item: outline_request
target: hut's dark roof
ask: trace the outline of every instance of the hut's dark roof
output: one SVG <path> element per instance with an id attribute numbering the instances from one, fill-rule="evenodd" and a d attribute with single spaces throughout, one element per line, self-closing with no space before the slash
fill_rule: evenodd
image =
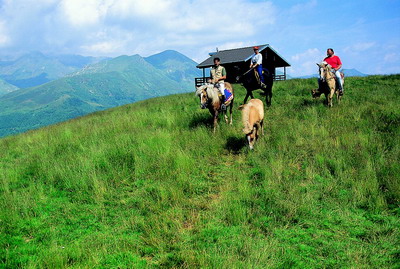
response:
<path id="1" fill-rule="evenodd" d="M 245 62 L 251 59 L 254 54 L 253 47 L 255 46 L 246 47 L 226 50 L 221 50 L 214 53 L 210 53 L 211 56 L 197 66 L 197 68 L 207 68 L 213 66 L 213 60 L 215 57 L 219 57 L 221 61 L 221 65 L 232 63 L 236 63 Z M 275 59 L 276 67 L 286 67 L 291 65 L 271 47 L 267 44 L 262 45 L 258 45 L 260 53 L 264 50 L 269 50 L 278 57 Z"/>

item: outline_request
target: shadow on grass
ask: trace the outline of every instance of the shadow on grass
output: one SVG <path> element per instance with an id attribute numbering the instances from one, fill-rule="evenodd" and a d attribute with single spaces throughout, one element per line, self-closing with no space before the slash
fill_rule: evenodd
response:
<path id="1" fill-rule="evenodd" d="M 310 98 L 304 99 L 297 104 L 298 107 L 301 108 L 306 108 L 311 107 L 318 106 L 322 104 L 326 105 L 326 101 L 325 94 L 324 96 L 323 94 L 319 97 L 314 98 L 310 96 Z"/>
<path id="2" fill-rule="evenodd" d="M 204 126 L 208 128 L 212 128 L 213 126 L 213 119 L 211 115 L 206 113 L 201 113 L 203 114 L 195 114 L 191 120 L 190 119 L 189 126 L 191 128 L 196 128 L 202 126 Z"/>
<path id="3" fill-rule="evenodd" d="M 236 137 L 230 136 L 232 137 L 228 137 L 225 147 L 228 151 L 234 154 L 239 154 L 242 148 L 246 147 L 246 142 L 244 136 L 242 137 Z"/>
<path id="4" fill-rule="evenodd" d="M 300 104 L 300 106 L 305 107 L 314 106 L 318 104 L 318 103 L 320 103 L 315 101 L 319 99 L 317 98 L 318 99 L 314 99 L 310 98 L 312 99 L 303 99 L 303 100 Z"/>

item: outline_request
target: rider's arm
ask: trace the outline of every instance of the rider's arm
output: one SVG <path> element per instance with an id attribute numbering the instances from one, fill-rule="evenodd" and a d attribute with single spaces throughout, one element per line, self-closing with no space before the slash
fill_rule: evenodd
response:
<path id="1" fill-rule="evenodd" d="M 337 67 L 336 69 L 335 67 L 335 71 L 340 70 L 342 68 L 342 64 L 341 59 L 337 56 L 336 55 Z"/>
<path id="2" fill-rule="evenodd" d="M 340 70 L 342 66 L 342 64 L 340 64 L 336 67 L 338 68 L 335 68 L 335 71 Z"/>
<path id="3" fill-rule="evenodd" d="M 225 80 L 226 78 L 226 70 L 223 66 L 222 74 L 220 75 L 222 75 L 218 80 L 218 81 L 221 80 Z"/>

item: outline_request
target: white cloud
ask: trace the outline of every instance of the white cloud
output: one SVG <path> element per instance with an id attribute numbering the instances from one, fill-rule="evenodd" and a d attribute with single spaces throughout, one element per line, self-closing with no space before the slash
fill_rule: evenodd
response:
<path id="1" fill-rule="evenodd" d="M 231 44 L 248 43 L 263 37 L 254 38 L 260 31 L 269 25 L 274 25 L 276 18 L 276 7 L 270 2 L 259 2 L 255 3 L 250 0 L 221 0 L 211 4 L 208 0 L 84 0 L 38 0 L 34 2 L 28 2 L 24 0 L 5 1 L 0 11 L 0 17 L 6 22 L 4 28 L 10 33 L 9 37 L 0 29 L 0 41 L 3 47 L 8 45 L 10 50 L 39 50 L 43 52 L 82 53 L 90 53 L 94 55 L 103 55 L 108 52 L 113 56 L 138 53 L 144 56 L 166 49 L 175 49 L 184 53 L 190 52 L 193 58 L 207 57 L 207 54 L 200 54 L 200 48 L 220 46 L 222 48 Z"/>
<path id="2" fill-rule="evenodd" d="M 89 45 L 85 45 L 81 46 L 86 55 L 87 54 L 93 53 L 100 54 L 98 53 L 106 55 L 109 54 L 113 54 L 119 50 L 123 44 L 122 44 L 118 41 L 106 41 L 104 42 L 100 42 Z"/>
<path id="3" fill-rule="evenodd" d="M 372 68 L 381 63 L 383 70 L 395 56 L 396 50 L 388 46 L 395 42 L 394 48 L 398 48 L 397 32 L 389 29 L 400 21 L 392 19 L 378 25 L 382 32 L 370 30 L 374 25 L 372 17 L 358 18 L 350 9 L 340 9 L 346 6 L 355 6 L 349 3 L 334 5 L 315 0 L 289 1 L 223 0 L 211 2 L 207 0 L 38 0 L 34 1 L 20 0 L 0 1 L 0 54 L 37 50 L 46 53 L 71 53 L 87 55 L 117 56 L 122 54 L 147 56 L 168 49 L 175 49 L 199 62 L 205 59 L 210 51 L 244 46 L 268 43 L 293 65 L 287 70 L 292 74 L 300 75 L 315 73 L 315 62 L 320 61 L 325 55 L 325 48 L 332 46 L 342 56 L 347 68 L 365 67 Z M 331 20 L 321 18 L 322 11 L 329 7 L 334 11 L 340 10 L 341 18 L 333 29 Z M 368 61 L 363 61 L 362 52 L 368 52 Z M 329 36 L 325 33 L 330 28 Z"/>
<path id="4" fill-rule="evenodd" d="M 2 21 L 0 21 L 0 47 L 8 45 L 10 42 L 11 41 L 7 33 L 6 34 L 6 30 L 5 23 Z"/>
<path id="5" fill-rule="evenodd" d="M 297 76 L 302 76 L 311 74 L 316 73 L 317 70 L 316 63 L 320 62 L 325 57 L 324 55 L 319 49 L 315 48 L 311 48 L 301 53 L 295 55 L 291 57 L 292 65 L 292 66 L 288 71 L 290 75 Z"/>
<path id="6" fill-rule="evenodd" d="M 400 61 L 400 54 L 398 53 L 389 53 L 384 56 L 384 61 L 388 63 L 399 63 Z"/>
<path id="7" fill-rule="evenodd" d="M 350 46 L 344 48 L 343 51 L 346 52 L 351 52 L 356 53 L 365 51 L 377 45 L 376 44 L 375 42 L 363 42 L 361 43 L 357 43 L 353 44 Z"/>
<path id="8" fill-rule="evenodd" d="M 79 0 L 63 0 L 60 5 L 62 11 L 65 15 L 69 22 L 73 25 L 78 26 L 87 25 L 91 25 L 95 24 L 99 22 L 101 18 L 105 16 L 109 7 L 112 3 L 111 1 L 91 0 L 87 0 L 83 1 Z"/>
<path id="9" fill-rule="evenodd" d="M 312 0 L 310 1 L 305 3 L 297 4 L 291 7 L 290 12 L 293 13 L 301 13 L 305 11 L 306 10 L 312 9 L 316 7 L 318 3 L 317 4 L 317 0 Z"/>

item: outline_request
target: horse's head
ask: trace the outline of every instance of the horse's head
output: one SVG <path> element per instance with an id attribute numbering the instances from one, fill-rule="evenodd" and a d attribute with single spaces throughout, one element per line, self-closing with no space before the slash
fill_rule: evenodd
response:
<path id="1" fill-rule="evenodd" d="M 254 145 L 258 137 L 258 133 L 256 125 L 255 127 L 254 125 L 250 132 L 246 134 L 246 138 L 249 145 L 249 147 L 252 151 L 254 149 Z"/>
<path id="2" fill-rule="evenodd" d="M 319 75 L 322 81 L 325 82 L 329 73 L 329 72 L 331 68 L 331 66 L 325 61 L 320 62 L 322 63 L 317 63 L 317 64 L 319 68 Z"/>
<path id="3" fill-rule="evenodd" d="M 208 93 L 208 89 L 210 86 L 211 85 L 206 84 L 199 87 L 196 87 L 196 95 L 200 97 L 200 105 L 201 109 L 203 109 L 207 108 L 210 99 Z M 212 88 L 213 86 L 211 84 Z"/>
<path id="4" fill-rule="evenodd" d="M 244 134 L 245 134 L 245 138 L 248 143 L 250 149 L 252 150 L 254 149 L 254 145 L 259 135 L 259 130 L 261 127 L 259 123 L 255 123 L 254 125 L 251 125 L 248 120 L 246 120 L 244 120 L 244 128 L 242 129 Z M 243 111 L 244 114 L 247 115 L 247 114 L 249 110 L 245 108 L 248 105 L 244 104 L 246 105 L 240 105 L 238 109 Z M 244 116 L 245 119 L 248 117 L 246 116 Z"/>

